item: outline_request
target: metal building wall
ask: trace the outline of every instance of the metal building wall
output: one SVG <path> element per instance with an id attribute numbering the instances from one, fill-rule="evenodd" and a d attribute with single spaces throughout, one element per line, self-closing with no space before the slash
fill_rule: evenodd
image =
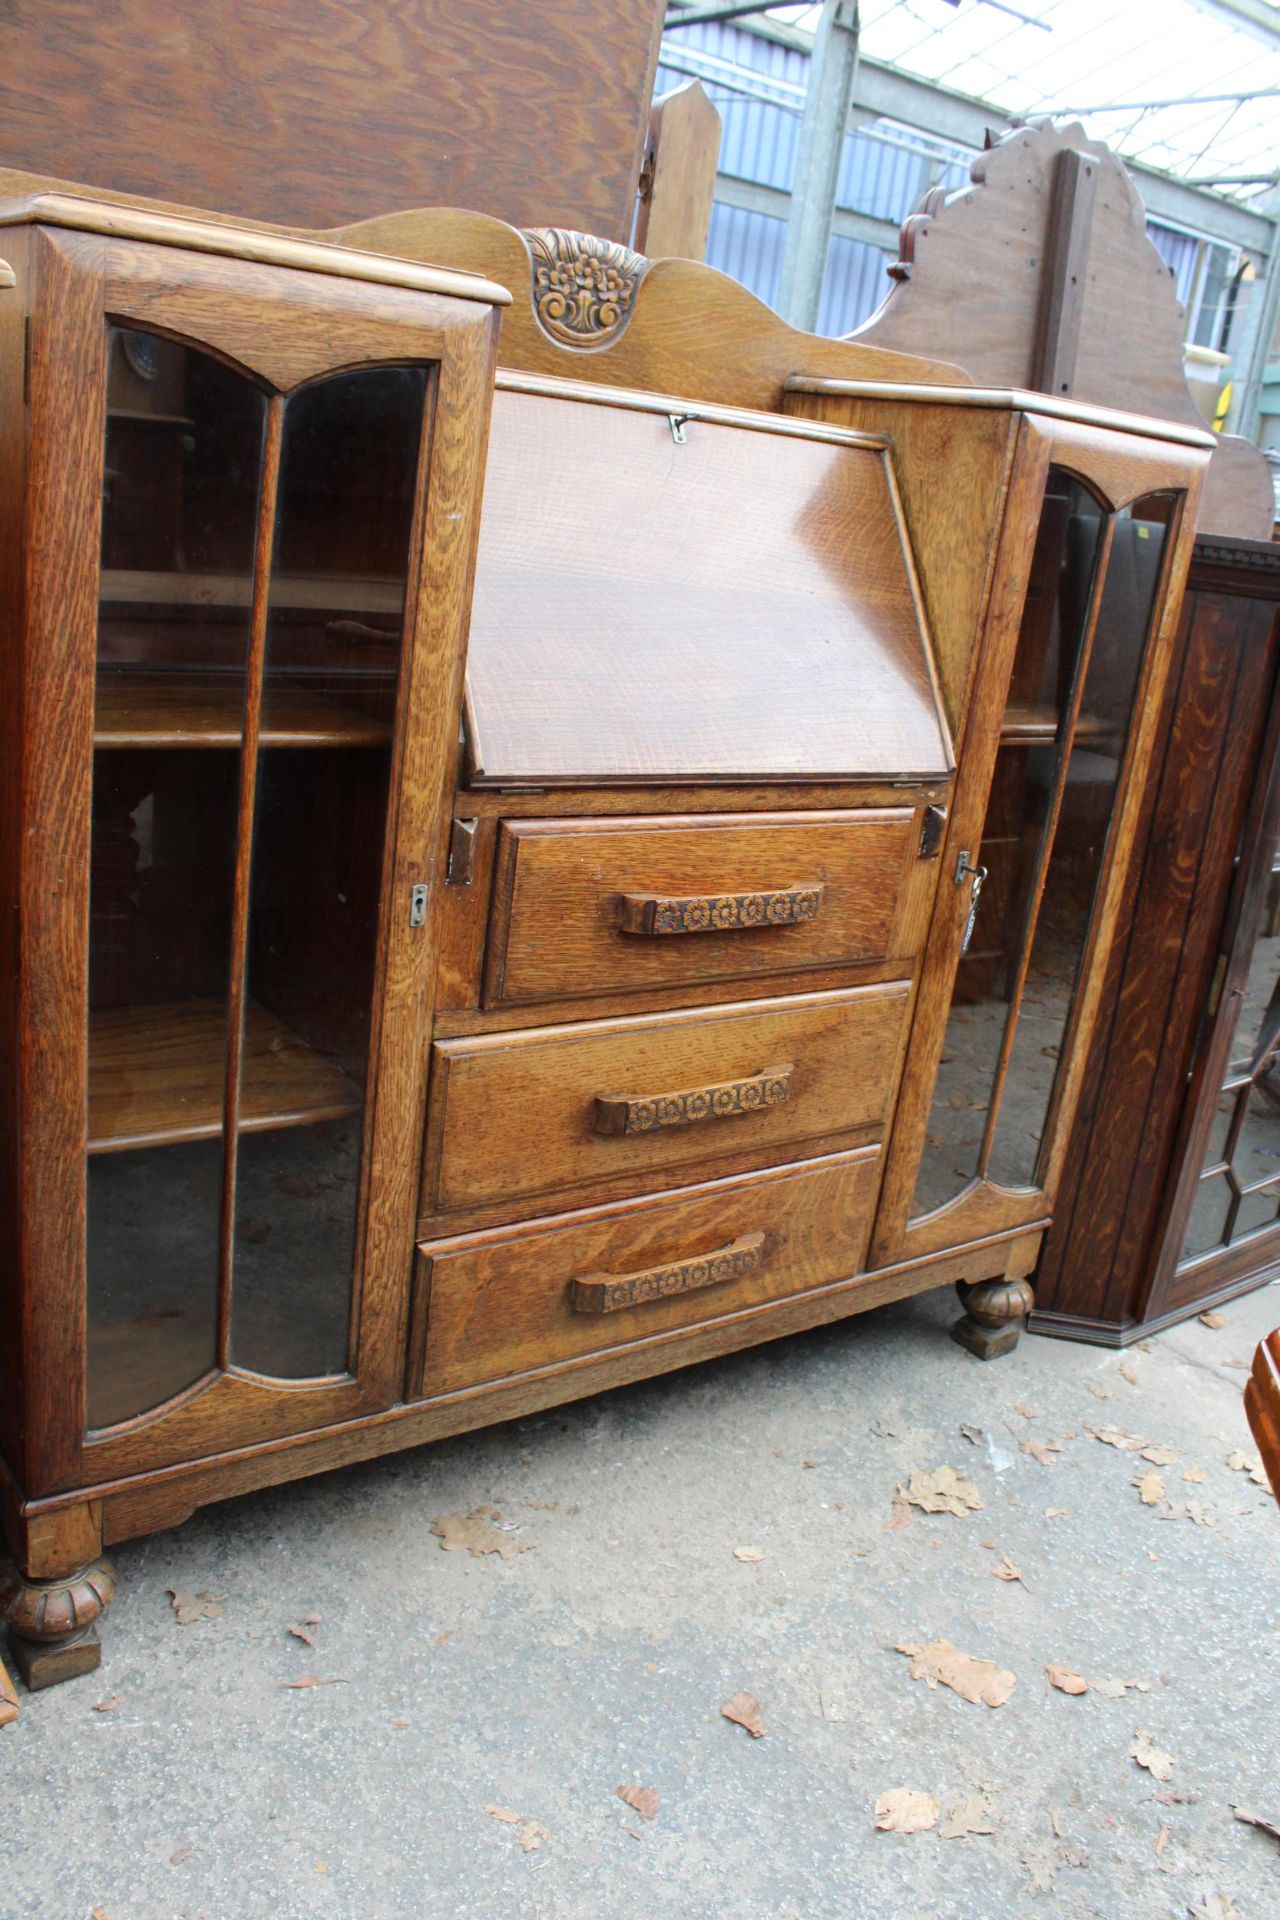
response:
<path id="1" fill-rule="evenodd" d="M 706 56 L 710 71 L 702 81 L 724 121 L 719 167 L 720 176 L 787 192 L 792 188 L 809 55 L 731 24 L 705 23 L 673 32 L 671 41 Z M 880 123 L 846 135 L 837 188 L 838 207 L 898 225 L 912 212 L 932 184 L 954 191 L 968 180 L 968 160 L 941 146 L 931 154 L 923 137 Z M 786 222 L 769 214 L 716 201 L 712 211 L 706 259 L 772 305 L 778 289 Z M 835 233 L 830 244 L 818 323 L 821 333 L 835 335 L 851 332 L 876 310 L 890 289 L 885 270 L 897 251 Z M 1149 221 L 1147 228 L 1174 276 L 1180 300 L 1185 304 L 1194 290 L 1198 243 L 1195 237 Z M 734 76 L 746 76 L 776 90 L 774 99 L 748 98 L 733 90 Z M 687 75 L 660 64 L 654 91 L 661 94 L 684 83 Z"/>

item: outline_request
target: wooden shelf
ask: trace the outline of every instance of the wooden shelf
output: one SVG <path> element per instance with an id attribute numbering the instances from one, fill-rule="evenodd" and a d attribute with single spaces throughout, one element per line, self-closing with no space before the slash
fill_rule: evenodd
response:
<path id="1" fill-rule="evenodd" d="M 237 676 L 228 676 L 225 684 L 202 682 L 180 676 L 164 677 L 107 670 L 98 675 L 93 743 L 99 748 L 160 747 L 224 748 L 240 746 L 243 729 L 243 688 Z M 389 724 L 304 689 L 268 687 L 264 692 L 260 745 L 302 747 L 384 745 L 390 738 Z"/>
<path id="2" fill-rule="evenodd" d="M 248 609 L 252 596 L 252 578 L 248 573 L 200 574 L 178 570 L 140 570 L 104 568 L 100 576 L 99 592 L 101 602 L 111 605 Z M 357 612 L 393 620 L 397 630 L 386 637 L 398 639 L 406 589 L 401 579 L 329 574 L 318 570 L 296 575 L 272 573 L 270 595 L 272 608 L 311 611 L 331 617 L 350 616 Z"/>
<path id="3" fill-rule="evenodd" d="M 1053 708 L 1025 708 L 1009 706 L 1005 710 L 999 736 L 1001 745 L 1051 743 L 1057 738 L 1060 716 Z M 1073 741 L 1082 744 L 1104 740 L 1115 732 L 1115 728 L 1099 718 L 1082 715 L 1078 718 Z"/>
<path id="4" fill-rule="evenodd" d="M 219 1137 L 222 1133 L 227 1047 L 227 1009 L 220 999 L 199 1000 L 107 1010 L 89 1016 L 89 1153 L 100 1153 L 159 1144 Z M 244 1131 L 261 1131 L 340 1118 L 360 1110 L 363 1095 L 357 1085 L 264 1009 L 251 1003 L 247 1008 L 240 1124 Z"/>

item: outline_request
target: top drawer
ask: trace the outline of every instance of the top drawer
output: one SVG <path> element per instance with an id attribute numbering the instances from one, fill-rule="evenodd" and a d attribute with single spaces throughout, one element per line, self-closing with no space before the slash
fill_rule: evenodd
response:
<path id="1" fill-rule="evenodd" d="M 488 1007 L 767 975 L 900 957 L 899 924 L 904 875 L 915 854 L 914 811 L 902 807 L 802 814 L 514 821 L 501 825 L 484 995 Z"/>

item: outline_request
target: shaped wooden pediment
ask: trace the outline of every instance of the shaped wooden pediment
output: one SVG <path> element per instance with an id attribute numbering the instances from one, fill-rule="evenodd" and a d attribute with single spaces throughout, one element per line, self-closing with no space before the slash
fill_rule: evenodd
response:
<path id="1" fill-rule="evenodd" d="M 934 190 L 903 226 L 899 262 L 889 270 L 895 284 L 883 305 L 846 343 L 953 358 L 981 386 L 1038 388 L 1081 401 L 1197 426 L 1205 424 L 1187 388 L 1183 370 L 1184 317 L 1168 268 L 1146 234 L 1145 211 L 1131 176 L 1111 149 L 1086 137 L 1080 125 L 1041 123 L 1016 129 L 973 162 L 971 185 L 956 191 Z M 1269 471 L 1258 449 L 1242 438 L 1223 436 L 1210 463 L 1199 519 L 1200 532 L 1269 539 L 1273 516 Z"/>

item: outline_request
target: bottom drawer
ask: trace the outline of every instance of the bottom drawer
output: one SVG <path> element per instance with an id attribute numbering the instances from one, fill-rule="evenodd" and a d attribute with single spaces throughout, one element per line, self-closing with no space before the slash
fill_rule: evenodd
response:
<path id="1" fill-rule="evenodd" d="M 417 1392 L 434 1394 L 497 1379 L 649 1338 L 852 1275 L 863 1263 L 879 1181 L 879 1148 L 869 1147 L 792 1167 L 714 1183 L 690 1193 L 584 1213 L 541 1227 L 472 1235 L 421 1245 L 419 1303 L 426 1306 L 425 1351 Z"/>

